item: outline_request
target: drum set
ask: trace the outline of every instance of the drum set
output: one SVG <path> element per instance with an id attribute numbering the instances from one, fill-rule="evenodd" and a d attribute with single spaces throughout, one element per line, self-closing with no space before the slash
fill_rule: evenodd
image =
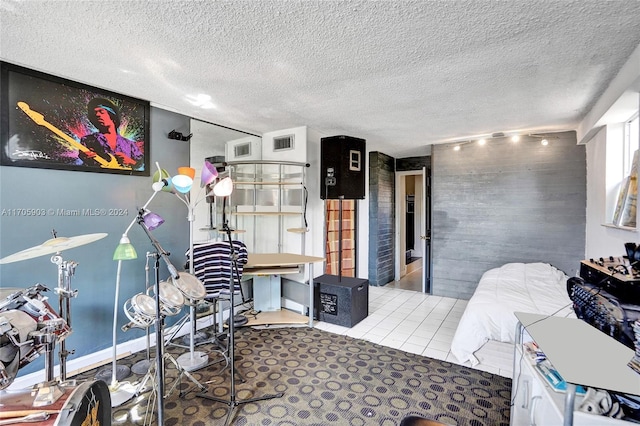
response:
<path id="1" fill-rule="evenodd" d="M 74 352 L 66 350 L 65 339 L 72 333 L 70 299 L 77 296 L 77 290 L 71 290 L 71 278 L 74 274 L 78 263 L 64 260 L 60 253 L 65 250 L 81 246 L 106 237 L 106 233 L 89 234 L 72 237 L 58 237 L 53 230 L 53 238 L 39 245 L 0 259 L 0 265 L 52 254 L 51 262 L 58 266 L 58 286 L 53 290 L 59 296 L 59 307 L 57 311 L 49 304 L 48 297 L 43 294 L 50 289 L 39 283 L 25 289 L 17 288 L 0 288 L 0 397 L 2 408 L 0 412 L 0 425 L 19 422 L 39 422 L 44 425 L 52 424 L 59 425 L 75 424 L 70 419 L 94 419 L 93 424 L 110 424 L 110 395 L 106 384 L 100 381 L 84 383 L 78 387 L 74 380 L 68 381 L 66 375 L 66 362 L 68 355 Z M 6 390 L 14 381 L 19 370 L 44 353 L 45 357 L 45 381 L 32 389 L 16 391 Z M 54 349 L 59 343 L 60 371 L 59 380 L 54 380 Z M 34 407 L 46 407 L 46 409 L 34 409 Z"/>

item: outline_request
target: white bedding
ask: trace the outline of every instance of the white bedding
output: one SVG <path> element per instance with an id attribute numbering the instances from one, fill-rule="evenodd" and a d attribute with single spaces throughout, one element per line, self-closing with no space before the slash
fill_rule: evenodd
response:
<path id="1" fill-rule="evenodd" d="M 567 293 L 566 287 L 567 275 L 547 263 L 509 263 L 484 273 L 461 318 L 452 342 L 451 351 L 461 364 L 468 361 L 474 366 L 480 362 L 473 354 L 489 340 L 514 343 L 517 320 L 513 312 L 527 312 L 560 316 L 575 316 L 571 307 L 572 303 Z"/>

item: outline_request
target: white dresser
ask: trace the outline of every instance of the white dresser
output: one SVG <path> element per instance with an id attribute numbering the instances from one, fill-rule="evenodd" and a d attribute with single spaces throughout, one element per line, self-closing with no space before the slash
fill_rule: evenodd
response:
<path id="1" fill-rule="evenodd" d="M 515 313 L 519 321 L 516 338 L 512 392 L 511 426 L 528 425 L 548 426 L 557 425 L 591 425 L 595 426 L 614 425 L 638 425 L 633 423 L 581 412 L 577 410 L 583 397 L 575 395 L 576 385 L 596 388 L 636 395 L 640 395 L 640 374 L 635 373 L 626 363 L 633 357 L 634 351 L 583 321 L 577 319 L 553 317 L 527 313 Z M 563 393 L 555 392 L 525 355 L 523 355 L 522 340 L 525 331 L 545 354 L 547 358 L 567 383 L 567 391 Z"/>

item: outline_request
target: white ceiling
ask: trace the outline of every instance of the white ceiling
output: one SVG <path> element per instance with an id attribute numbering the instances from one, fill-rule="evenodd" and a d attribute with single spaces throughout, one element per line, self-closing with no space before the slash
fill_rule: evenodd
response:
<path id="1" fill-rule="evenodd" d="M 640 0 L 570 0 L 332 1 L 135 1 L 74 1 L 0 0 L 0 59 L 149 101 L 154 105 L 209 122 L 257 133 L 306 125 L 326 136 L 342 134 L 367 139 L 367 148 L 398 157 L 424 154 L 428 144 L 494 133 L 515 131 L 532 132 L 573 130 L 640 42 Z"/>

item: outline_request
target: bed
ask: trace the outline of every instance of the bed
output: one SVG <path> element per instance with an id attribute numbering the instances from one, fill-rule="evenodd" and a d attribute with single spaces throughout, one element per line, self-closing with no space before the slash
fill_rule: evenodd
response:
<path id="1" fill-rule="evenodd" d="M 574 316 L 571 301 L 567 293 L 566 284 L 568 276 L 553 266 L 543 263 L 509 263 L 500 267 L 489 270 L 483 274 L 475 291 L 468 303 L 457 327 L 451 346 L 451 351 L 461 364 L 468 362 L 474 367 L 481 361 L 473 354 L 490 341 L 514 343 L 517 320 L 513 312 L 517 311 L 562 316 Z"/>

